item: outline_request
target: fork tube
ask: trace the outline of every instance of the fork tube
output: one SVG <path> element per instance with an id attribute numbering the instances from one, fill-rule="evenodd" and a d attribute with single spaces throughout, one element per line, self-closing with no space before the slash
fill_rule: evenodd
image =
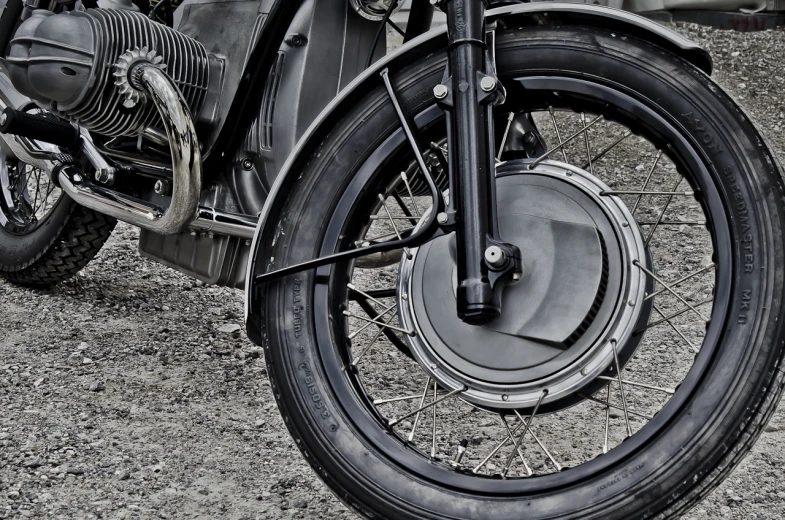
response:
<path id="1" fill-rule="evenodd" d="M 483 0 L 447 0 L 445 4 L 447 14 L 449 41 L 448 53 L 452 100 L 449 156 L 452 170 L 451 201 L 455 215 L 458 274 L 458 314 L 465 322 L 480 323 L 500 314 L 500 307 L 495 304 L 487 266 L 484 260 L 484 253 L 488 245 L 488 237 L 493 236 L 496 224 L 490 198 L 493 193 L 495 165 L 487 159 L 493 154 L 487 147 L 492 140 L 492 130 L 486 107 L 481 105 L 480 94 L 487 49 L 485 39 L 485 6 Z"/>
<path id="2" fill-rule="evenodd" d="M 404 42 L 407 42 L 416 37 L 430 30 L 432 23 L 434 12 L 434 7 L 429 0 L 413 0 L 409 14 L 409 18 L 405 33 Z"/>

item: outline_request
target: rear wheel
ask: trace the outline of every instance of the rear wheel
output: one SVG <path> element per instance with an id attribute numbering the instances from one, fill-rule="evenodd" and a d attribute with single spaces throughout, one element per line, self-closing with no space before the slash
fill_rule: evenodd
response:
<path id="1" fill-rule="evenodd" d="M 0 158 L 0 276 L 13 283 L 33 287 L 45 287 L 57 284 L 73 276 L 84 267 L 98 252 L 110 235 L 116 224 L 116 220 L 78 205 L 65 195 L 51 180 L 46 172 L 19 161 L 7 159 L 3 154 Z"/>
<path id="2" fill-rule="evenodd" d="M 271 382 L 288 427 L 314 469 L 345 502 L 370 518 L 619 519 L 678 516 L 710 492 L 744 456 L 764 427 L 781 396 L 783 258 L 783 184 L 775 159 L 750 121 L 704 74 L 676 57 L 643 42 L 594 29 L 537 27 L 498 32 L 497 67 L 509 97 L 497 115 L 500 158 L 497 181 L 502 238 L 519 246 L 524 256 L 525 279 L 506 290 L 502 318 L 484 327 L 469 327 L 456 318 L 451 237 L 443 237 L 403 255 L 388 268 L 364 260 L 325 267 L 264 286 L 262 320 Z M 320 147 L 287 198 L 279 231 L 260 247 L 273 270 L 367 242 L 390 240 L 415 228 L 430 204 L 418 189 L 413 157 L 382 88 L 357 104 Z M 430 93 L 443 76 L 445 57 L 434 55 L 396 74 L 394 83 L 409 116 L 418 122 L 422 142 L 443 142 L 446 124 Z M 506 141 L 516 138 L 516 114 L 531 114 L 549 153 L 527 159 Z"/>

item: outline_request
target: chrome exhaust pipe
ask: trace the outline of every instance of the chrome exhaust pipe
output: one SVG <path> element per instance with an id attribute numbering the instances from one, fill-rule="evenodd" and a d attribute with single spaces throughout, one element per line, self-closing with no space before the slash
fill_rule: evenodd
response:
<path id="1" fill-rule="evenodd" d="M 57 147 L 13 135 L 0 134 L 0 137 L 19 160 L 51 173 L 59 168 L 57 180 L 66 194 L 79 204 L 117 219 L 162 235 L 176 234 L 185 231 L 196 218 L 201 188 L 201 157 L 198 140 L 188 106 L 173 82 L 164 72 L 152 65 L 140 64 L 135 75 L 141 88 L 155 105 L 163 120 L 171 149 L 173 178 L 171 201 L 168 208 L 159 207 L 150 203 L 129 197 L 91 181 L 78 167 L 60 164 L 53 158 L 60 151 Z M 93 147 L 89 137 L 83 135 L 82 144 L 86 154 L 98 171 L 108 167 L 102 156 Z M 6 75 L 2 75 L 3 80 L 0 84 L 0 110 L 12 104 L 7 89 L 13 89 Z"/>
<path id="2" fill-rule="evenodd" d="M 187 104 L 170 78 L 157 67 L 141 64 L 136 75 L 140 86 L 156 106 L 164 122 L 171 151 L 173 176 L 171 201 L 167 209 L 120 193 L 102 184 L 95 183 L 76 166 L 58 163 L 55 156 L 62 152 L 54 145 L 8 134 L 0 134 L 0 138 L 19 160 L 52 174 L 56 171 L 59 184 L 66 194 L 79 204 L 144 229 L 163 235 L 177 234 L 189 229 L 202 233 L 224 235 L 251 240 L 256 232 L 257 217 L 225 213 L 208 207 L 198 206 L 201 187 L 201 157 L 197 137 Z M 113 170 L 93 144 L 87 132 L 82 135 L 81 146 L 86 156 L 101 176 L 113 174 Z M 8 106 L 16 108 L 30 101 L 14 91 L 7 75 L 0 73 L 0 112 Z"/>
<path id="3" fill-rule="evenodd" d="M 142 201 L 135 200 L 91 182 L 72 168 L 64 167 L 57 178 L 65 192 L 79 204 L 137 226 L 162 235 L 176 234 L 186 230 L 196 217 L 201 186 L 201 157 L 198 140 L 188 106 L 170 77 L 155 66 L 143 64 L 136 67 L 139 72 L 135 75 L 141 87 L 156 106 L 163 120 L 171 149 L 173 175 L 170 207 L 164 209 Z"/>

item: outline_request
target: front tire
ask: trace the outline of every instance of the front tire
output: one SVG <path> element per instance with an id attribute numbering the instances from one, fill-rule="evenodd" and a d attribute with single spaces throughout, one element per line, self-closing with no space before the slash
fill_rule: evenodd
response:
<path id="1" fill-rule="evenodd" d="M 413 452 L 370 406 L 373 399 L 348 382 L 354 370 L 347 349 L 346 292 L 340 291 L 353 267 L 342 264 L 295 275 L 262 288 L 262 306 L 250 319 L 261 320 L 270 379 L 285 423 L 312 467 L 342 500 L 368 518 L 413 519 L 621 519 L 678 517 L 710 493 L 748 453 L 774 411 L 783 390 L 782 358 L 785 336 L 781 319 L 785 274 L 783 264 L 783 180 L 775 158 L 749 119 L 704 73 L 670 53 L 639 40 L 591 28 L 536 27 L 498 31 L 497 68 L 514 104 L 515 94 L 537 96 L 531 85 L 592 85 L 609 96 L 602 100 L 574 98 L 599 112 L 603 103 L 620 107 L 612 113 L 618 122 L 640 116 L 645 108 L 651 114 L 639 131 L 678 162 L 679 147 L 654 128 L 662 122 L 690 147 L 704 174 L 689 180 L 708 216 L 717 272 L 714 309 L 699 354 L 672 398 L 649 422 L 607 454 L 567 470 L 519 479 L 499 479 L 450 470 L 443 460 Z M 260 249 L 272 263 L 257 262 L 271 270 L 319 257 L 341 245 L 347 230 L 355 229 L 345 208 L 347 195 L 371 162 L 397 167 L 401 149 L 393 149 L 387 162 L 375 156 L 399 127 L 381 88 L 359 101 L 323 142 L 285 201 L 276 237 L 266 237 Z M 409 116 L 424 113 L 434 105 L 430 92 L 441 80 L 447 58 L 436 54 L 397 73 L 394 82 Z M 380 175 L 367 177 L 368 193 L 386 187 Z M 398 385 L 400 381 L 390 376 L 385 385 Z M 528 84 L 529 88 L 518 92 L 515 85 Z M 333 223 L 342 233 L 331 235 Z M 621 99 L 634 101 L 621 108 Z"/>

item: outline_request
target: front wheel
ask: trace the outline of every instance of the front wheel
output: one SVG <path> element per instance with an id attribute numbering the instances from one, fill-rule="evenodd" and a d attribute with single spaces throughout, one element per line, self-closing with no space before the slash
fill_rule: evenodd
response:
<path id="1" fill-rule="evenodd" d="M 522 249 L 525 277 L 505 291 L 502 317 L 482 327 L 467 326 L 455 316 L 453 238 L 447 235 L 409 252 L 387 267 L 361 261 L 332 265 L 266 285 L 253 319 L 262 320 L 271 383 L 287 426 L 315 471 L 348 505 L 367 517 L 399 519 L 621 519 L 678 517 L 713 490 L 750 449 L 773 412 L 782 392 L 783 326 L 783 182 L 772 152 L 739 107 L 701 72 L 675 56 L 642 41 L 591 28 L 533 27 L 498 31 L 496 68 L 509 96 L 497 115 L 500 161 L 497 174 L 498 212 L 502 238 Z M 266 270 L 280 268 L 369 242 L 389 240 L 413 230 L 430 206 L 412 155 L 382 87 L 357 104 L 326 138 L 287 197 L 277 233 L 261 245 Z M 447 57 L 435 54 L 395 74 L 394 85 L 423 142 L 444 143 L 446 124 L 430 93 L 442 78 Z M 518 115 L 530 114 L 548 154 L 533 158 L 509 145 Z M 438 158 L 430 157 L 434 176 L 443 180 Z"/>

